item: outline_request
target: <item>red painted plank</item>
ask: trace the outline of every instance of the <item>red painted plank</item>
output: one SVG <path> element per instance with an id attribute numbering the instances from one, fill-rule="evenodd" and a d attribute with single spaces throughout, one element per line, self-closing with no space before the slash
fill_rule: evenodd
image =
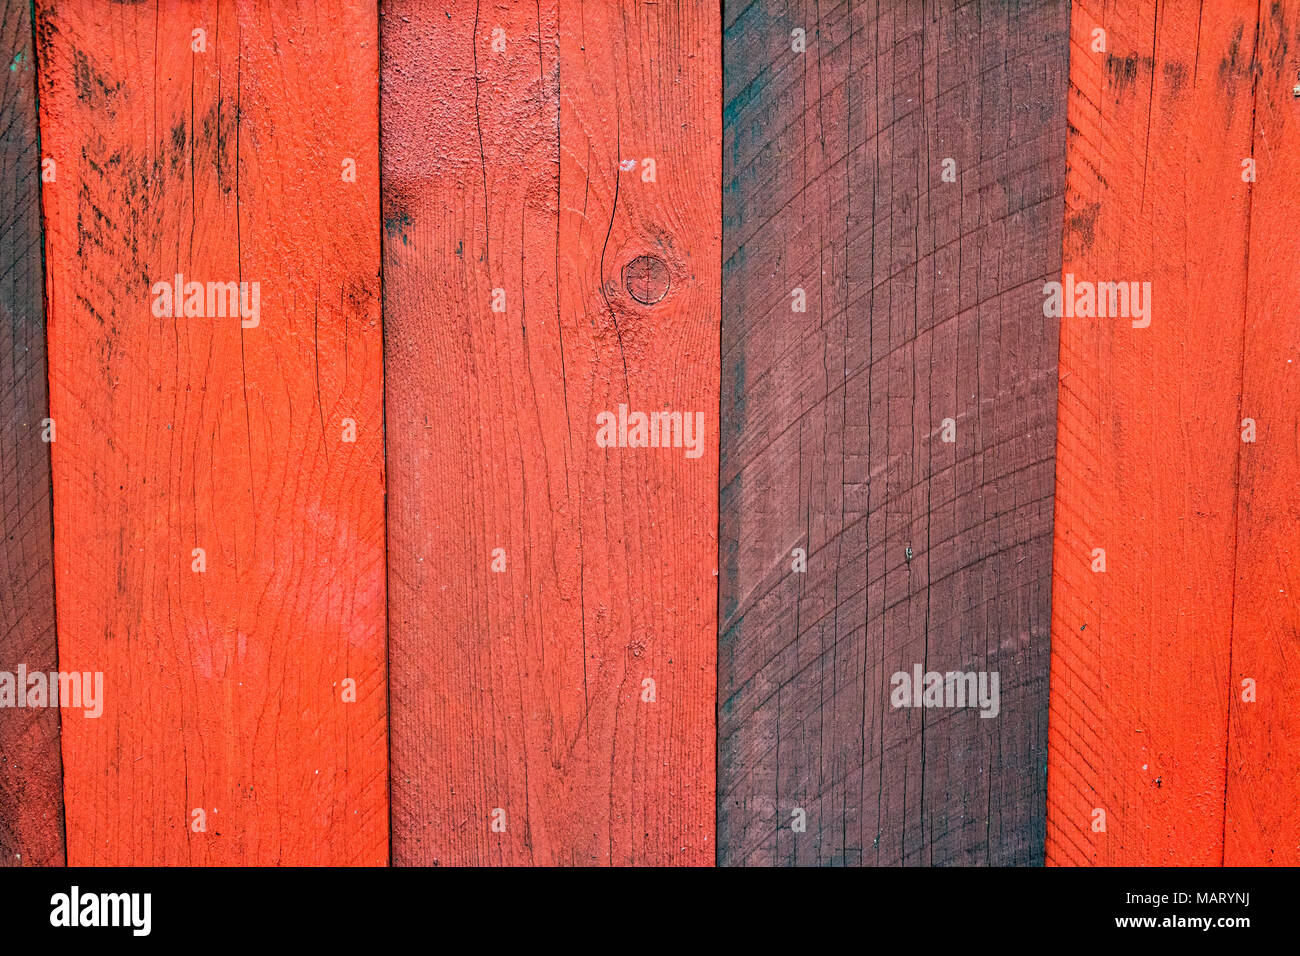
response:
<path id="1" fill-rule="evenodd" d="M 718 18 L 706 5 L 629 2 L 494 6 L 461 0 L 445 8 L 390 2 L 383 8 L 383 120 L 394 860 L 398 863 L 707 863 L 713 861 L 719 207 Z M 677 448 L 600 447 L 597 415 L 628 410 L 703 413 L 699 456 Z"/>
<path id="2" fill-rule="evenodd" d="M 1251 153 L 1256 165 L 1256 181 L 1250 185 L 1248 281 L 1243 344 L 1240 417 L 1255 421 L 1257 441 L 1240 446 L 1236 520 L 1236 569 L 1228 693 L 1229 718 L 1223 861 L 1227 865 L 1300 865 L 1300 816 L 1296 811 L 1300 774 L 1300 603 L 1300 496 L 1300 312 L 1300 275 L 1296 271 L 1297 212 L 1300 208 L 1300 119 L 1294 87 L 1300 80 L 1300 52 L 1293 43 L 1300 25 L 1300 2 L 1272 4 L 1259 24 L 1260 40 L 1253 105 L 1254 125 Z"/>
<path id="3" fill-rule="evenodd" d="M 58 710 L 18 708 L 19 697 L 26 703 L 27 687 L 18 685 L 18 672 L 47 674 L 57 669 L 51 512 L 50 454 L 45 423 L 48 413 L 40 207 L 40 162 L 32 24 L 28 0 L 0 1 L 0 409 L 0 673 L 13 684 L 0 691 L 0 865 L 58 865 L 64 862 L 63 806 Z"/>
<path id="4" fill-rule="evenodd" d="M 1065 3 L 773 3 L 727 3 L 724 166 L 725 195 L 718 850 L 724 863 L 854 865 L 1036 863 L 1043 851 L 1056 328 L 1041 312 L 1041 283 L 1059 273 L 1065 145 L 1064 80 L 1068 10 Z M 917 669 L 999 680 L 999 708 L 896 708 L 894 675 Z"/>
<path id="5" fill-rule="evenodd" d="M 378 237 L 377 18 L 374 6 L 337 0 L 305 5 L 256 3 L 94 4 L 56 0 L 39 4 L 42 144 L 59 163 L 58 181 L 46 189 L 51 407 L 59 428 L 53 463 L 61 666 L 104 674 L 103 716 L 64 715 L 69 862 L 76 864 L 383 864 L 387 857 L 381 328 Z M 240 315 L 216 314 L 219 294 L 194 300 L 202 314 L 172 315 L 158 288 L 178 274 L 201 283 L 247 282 Z M 356 181 L 345 179 L 346 160 L 356 161 Z"/>
<path id="6" fill-rule="evenodd" d="M 1150 0 L 1126 7 L 1083 0 L 1073 6 L 1069 110 L 1070 126 L 1064 273 L 1082 282 L 1150 282 L 1149 326 L 1142 316 L 1062 317 L 1048 792 L 1048 863 L 1217 865 L 1224 860 L 1225 756 L 1237 649 L 1257 639 L 1234 625 L 1234 586 L 1242 567 L 1239 501 L 1255 493 L 1239 480 L 1249 463 L 1285 454 L 1278 432 L 1272 446 L 1242 447 L 1243 334 L 1247 328 L 1247 237 L 1253 212 L 1241 160 L 1252 155 L 1255 71 L 1256 7 L 1243 4 L 1157 4 Z M 1263 486 L 1251 509 L 1282 506 Z M 1295 412 L 1261 404 L 1259 414 L 1274 420 Z M 1094 48 L 1101 30 L 1106 49 Z"/>

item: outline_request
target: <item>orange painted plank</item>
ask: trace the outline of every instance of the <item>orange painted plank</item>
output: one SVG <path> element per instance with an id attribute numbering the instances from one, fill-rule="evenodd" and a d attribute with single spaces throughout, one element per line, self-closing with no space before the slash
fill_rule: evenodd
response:
<path id="1" fill-rule="evenodd" d="M 706 864 L 713 861 L 720 194 L 720 29 L 717 6 L 635 2 L 490 5 L 460 0 L 443 7 L 386 2 L 382 13 L 385 303 L 389 485 L 393 850 L 395 863 Z M 601 447 L 597 415 L 627 411 L 702 414 L 697 458 L 684 447 Z"/>
<path id="2" fill-rule="evenodd" d="M 1240 412 L 1257 423 L 1256 441 L 1240 448 L 1233 631 L 1229 677 L 1229 721 L 1224 861 L 1227 865 L 1300 864 L 1300 819 L 1296 806 L 1300 775 L 1300 595 L 1300 317 L 1300 274 L 1296 271 L 1297 217 L 1300 213 L 1300 107 L 1292 89 L 1300 79 L 1300 53 L 1294 42 L 1300 23 L 1300 2 L 1272 5 L 1261 21 L 1252 149 L 1257 179 L 1250 187 L 1249 266 Z M 1247 680 L 1254 681 L 1253 700 L 1249 698 Z"/>
<path id="3" fill-rule="evenodd" d="M 1150 326 L 1140 317 L 1062 317 L 1048 780 L 1047 862 L 1061 864 L 1218 864 L 1223 861 L 1228 714 L 1242 647 L 1257 642 L 1237 591 L 1234 629 L 1234 584 L 1254 559 L 1241 554 L 1240 503 L 1275 514 L 1283 505 L 1275 494 L 1285 469 L 1262 472 L 1258 492 L 1238 483 L 1256 452 L 1240 440 L 1243 394 L 1243 335 L 1254 321 L 1247 309 L 1248 234 L 1253 209 L 1241 162 L 1263 143 L 1254 135 L 1256 6 L 1252 4 L 1107 4 L 1084 0 L 1073 4 L 1064 275 L 1083 281 L 1151 282 Z M 1280 358 L 1279 346 L 1256 346 L 1256 390 L 1273 387 L 1263 366 Z M 1276 426 L 1296 412 L 1269 403 L 1259 411 Z M 1281 82 L 1274 69 L 1259 77 L 1260 85 Z M 1094 30 L 1105 31 L 1105 50 L 1094 49 Z M 1105 551 L 1105 571 L 1094 570 L 1097 548 Z M 1274 432 L 1273 456 L 1283 453 L 1281 436 Z M 1257 733 L 1254 759 L 1266 758 Z M 1259 672 L 1279 667 L 1277 654 Z"/>
<path id="4" fill-rule="evenodd" d="M 0 865 L 58 865 L 64 862 L 63 805 L 58 709 L 17 707 L 28 702 L 26 675 L 57 670 L 51 514 L 50 452 L 45 423 L 48 413 L 40 207 L 40 162 L 32 22 L 28 0 L 0 1 L 0 683 Z"/>
<path id="5" fill-rule="evenodd" d="M 64 711 L 68 860 L 74 864 L 382 864 L 387 860 L 385 608 L 377 127 L 377 16 L 373 5 L 353 2 L 103 4 L 55 1 L 38 4 L 42 143 L 58 164 L 57 181 L 46 185 L 51 408 L 59 431 L 53 453 L 55 553 L 62 667 L 103 673 L 103 713 L 98 718 Z M 247 282 L 240 316 L 216 316 L 219 294 L 194 299 L 195 313 L 173 316 L 158 287 L 178 274 L 201 283 Z M 356 182 L 343 179 L 346 159 L 356 160 Z"/>

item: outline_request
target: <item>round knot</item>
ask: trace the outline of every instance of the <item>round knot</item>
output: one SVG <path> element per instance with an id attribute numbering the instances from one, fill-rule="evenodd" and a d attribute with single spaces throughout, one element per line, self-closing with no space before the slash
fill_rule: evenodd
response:
<path id="1" fill-rule="evenodd" d="M 659 257 L 651 255 L 641 255 L 629 262 L 623 270 L 625 286 L 630 295 L 641 304 L 652 305 L 663 299 L 669 289 L 670 281 L 667 264 Z"/>

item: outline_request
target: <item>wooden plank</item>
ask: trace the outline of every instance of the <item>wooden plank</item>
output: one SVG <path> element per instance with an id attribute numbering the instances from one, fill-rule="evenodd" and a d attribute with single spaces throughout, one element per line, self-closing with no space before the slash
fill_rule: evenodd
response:
<path id="1" fill-rule="evenodd" d="M 1239 448 L 1232 639 L 1228 688 L 1229 714 L 1223 862 L 1227 865 L 1300 865 L 1300 819 L 1295 808 L 1300 769 L 1300 717 L 1294 703 L 1300 696 L 1300 504 L 1300 320 L 1294 305 L 1300 298 L 1300 278 L 1295 271 L 1297 190 L 1300 182 L 1300 123 L 1293 87 L 1300 81 L 1300 54 L 1292 42 L 1300 25 L 1300 2 L 1274 3 L 1259 24 L 1260 42 L 1253 99 L 1254 131 L 1251 156 L 1255 160 L 1257 180 L 1250 185 L 1248 282 L 1243 343 L 1241 417 L 1256 421 L 1257 440 Z"/>
<path id="2" fill-rule="evenodd" d="M 0 5 L 0 80 L 0 242 L 0 596 L 0 672 L 16 677 L 20 665 L 31 674 L 57 671 L 51 511 L 50 450 L 44 439 L 48 410 L 40 208 L 40 160 L 32 22 L 28 0 L 5 0 Z M 22 687 L 0 712 L 0 865 L 62 865 L 64 861 L 63 802 L 58 709 L 13 708 Z"/>
<path id="3" fill-rule="evenodd" d="M 382 13 L 385 303 L 389 488 L 393 850 L 395 863 L 701 864 L 713 861 L 719 248 L 719 23 L 707 5 L 637 2 L 492 6 L 460 0 L 438 10 L 413 2 L 385 3 Z M 598 416 L 620 407 L 703 414 L 699 450 L 597 446 Z M 655 181 L 643 180 L 646 158 L 655 160 Z"/>
<path id="4" fill-rule="evenodd" d="M 1022 864 L 1042 861 L 1057 329 L 1042 311 L 1042 281 L 1059 275 L 1064 171 L 1067 4 L 755 2 L 727 3 L 724 42 L 724 260 L 718 856 L 726 864 Z M 925 671 L 999 673 L 1000 714 L 985 720 L 974 707 L 931 711 L 892 706 L 893 677 L 918 665 Z M 806 31 L 806 53 L 794 50 L 795 29 Z M 955 182 L 943 181 L 944 159 L 954 159 Z M 807 572 L 796 571 L 796 548 L 807 554 Z M 952 419 L 955 442 L 943 441 L 944 419 Z"/>
<path id="5" fill-rule="evenodd" d="M 104 672 L 104 702 L 100 718 L 64 713 L 69 860 L 74 864 L 383 864 L 388 860 L 381 333 L 379 268 L 377 15 L 374 6 L 333 0 L 311 4 L 89 4 L 52 0 L 38 5 L 42 141 L 59 163 L 58 185 L 46 195 L 51 406 L 59 429 L 53 457 L 61 664 L 68 670 Z M 178 274 L 200 283 L 247 282 L 239 315 L 217 314 L 217 296 L 204 295 L 202 315 L 171 316 L 158 286 Z M 356 162 L 355 183 L 344 178 L 348 158 Z"/>
<path id="6" fill-rule="evenodd" d="M 1250 198 L 1241 161 L 1251 155 L 1256 22 L 1254 5 L 1141 3 L 1124 7 L 1083 0 L 1073 5 L 1069 109 L 1070 125 L 1064 272 L 1084 281 L 1151 282 L 1150 326 L 1136 328 L 1131 318 L 1062 318 L 1047 861 L 1064 864 L 1218 864 L 1223 861 L 1224 790 L 1233 631 L 1238 479 L 1244 461 L 1240 428 Z M 1261 404 L 1259 414 L 1277 420 L 1288 412 Z M 1105 550 L 1105 571 L 1094 570 L 1094 549 Z M 1094 50 L 1094 30 L 1104 30 L 1106 50 Z M 1267 456 L 1285 453 L 1276 440 Z"/>

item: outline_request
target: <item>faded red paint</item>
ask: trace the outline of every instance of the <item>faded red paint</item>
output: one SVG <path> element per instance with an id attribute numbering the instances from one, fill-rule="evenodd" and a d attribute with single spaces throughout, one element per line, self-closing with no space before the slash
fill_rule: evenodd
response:
<path id="1" fill-rule="evenodd" d="M 624 3 L 482 6 L 465 0 L 437 10 L 415 2 L 383 5 L 385 293 L 391 579 L 393 844 L 396 863 L 711 863 L 713 856 L 719 258 L 719 26 L 716 6 Z M 596 415 L 619 407 L 705 413 L 703 456 L 688 459 L 682 449 L 610 449 L 596 446 Z M 624 268 L 641 254 L 664 260 L 672 288 L 654 305 L 637 304 L 624 286 Z M 645 158 L 656 159 L 656 181 L 642 179 Z M 654 680 L 656 700 L 643 703 L 645 680 Z"/>

